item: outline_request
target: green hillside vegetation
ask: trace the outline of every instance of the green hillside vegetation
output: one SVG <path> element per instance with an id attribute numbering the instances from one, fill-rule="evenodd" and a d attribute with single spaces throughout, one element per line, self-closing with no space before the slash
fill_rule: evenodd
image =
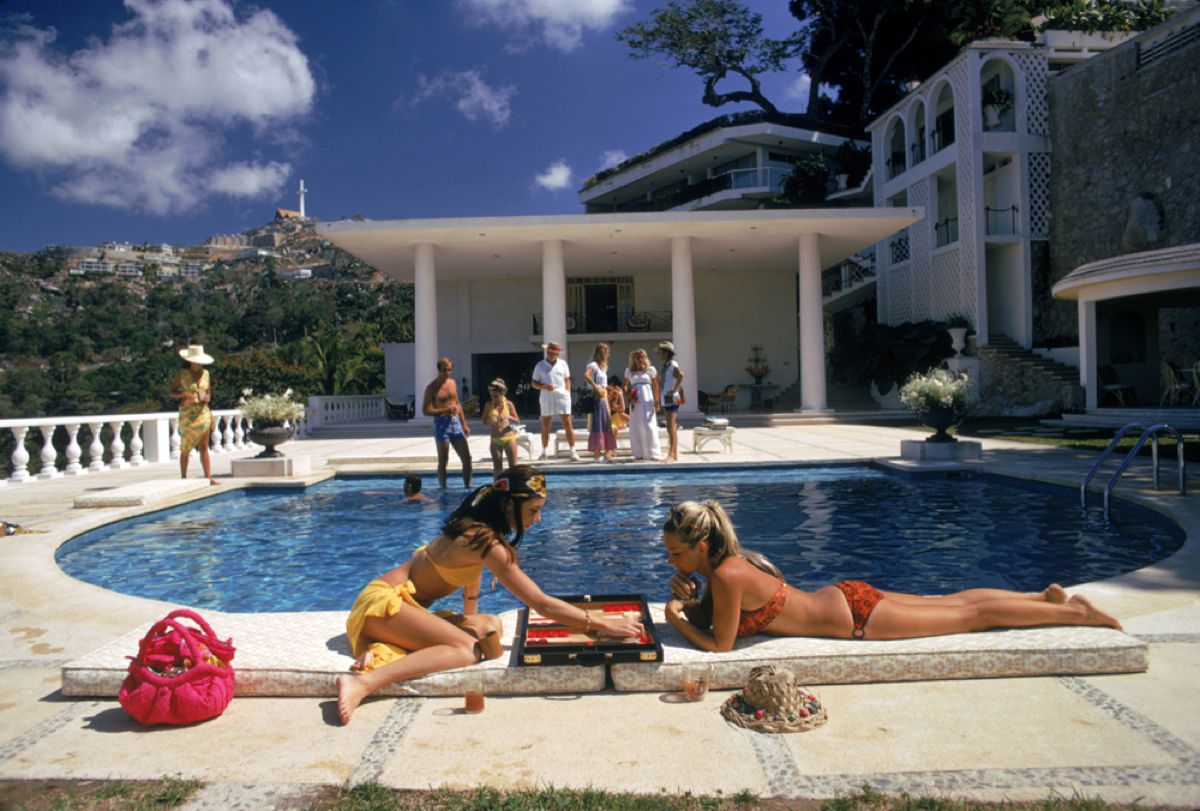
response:
<path id="1" fill-rule="evenodd" d="M 160 280 L 147 268 L 141 278 L 67 275 L 68 260 L 64 252 L 50 248 L 35 254 L 0 253 L 0 418 L 173 411 L 178 405 L 165 395 L 180 361 L 176 351 L 189 343 L 201 343 L 213 357 L 214 408 L 232 408 L 245 387 L 262 393 L 292 388 L 300 399 L 315 394 L 372 394 L 384 391 L 383 342 L 412 341 L 412 287 L 384 281 L 372 268 L 320 240 L 308 229 L 288 236 L 287 248 L 304 257 L 303 266 L 322 265 L 322 278 L 286 280 L 278 275 L 291 261 L 259 256 L 218 264 L 194 280 Z"/>

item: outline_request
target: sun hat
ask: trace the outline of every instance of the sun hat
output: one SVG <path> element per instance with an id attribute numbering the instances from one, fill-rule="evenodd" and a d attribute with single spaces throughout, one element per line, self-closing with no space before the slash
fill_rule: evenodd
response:
<path id="1" fill-rule="evenodd" d="M 496 378 L 488 384 L 488 389 L 497 389 L 503 392 L 507 392 L 507 387 L 505 381 L 500 378 Z"/>
<path id="2" fill-rule="evenodd" d="M 796 683 L 795 675 L 791 670 L 765 665 L 752 668 L 745 689 L 727 699 L 722 706 L 721 714 L 729 722 L 737 726 L 761 732 L 778 733 L 800 732 L 823 725 L 827 719 L 827 712 L 814 693 Z"/>
<path id="3" fill-rule="evenodd" d="M 202 365 L 207 365 L 213 363 L 214 359 L 205 353 L 202 345 L 189 345 L 178 353 L 182 359 L 190 363 L 196 363 Z"/>
<path id="4" fill-rule="evenodd" d="M 552 349 L 561 352 L 562 348 L 558 342 L 554 341 L 549 341 L 542 344 L 542 349 Z"/>
<path id="5" fill-rule="evenodd" d="M 659 343 L 657 347 L 658 349 L 675 354 L 675 349 L 672 341 L 664 340 Z"/>

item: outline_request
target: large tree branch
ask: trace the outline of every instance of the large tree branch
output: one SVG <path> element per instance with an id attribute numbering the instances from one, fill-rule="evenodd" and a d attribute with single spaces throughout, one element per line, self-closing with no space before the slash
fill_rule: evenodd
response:
<path id="1" fill-rule="evenodd" d="M 722 69 L 706 77 L 704 94 L 702 98 L 703 103 L 717 108 L 727 103 L 748 101 L 756 104 L 767 113 L 776 114 L 779 110 L 761 93 L 761 84 L 754 75 L 736 68 Z M 751 89 L 721 93 L 716 90 L 717 83 L 727 75 L 729 71 L 741 75 L 750 83 Z"/>

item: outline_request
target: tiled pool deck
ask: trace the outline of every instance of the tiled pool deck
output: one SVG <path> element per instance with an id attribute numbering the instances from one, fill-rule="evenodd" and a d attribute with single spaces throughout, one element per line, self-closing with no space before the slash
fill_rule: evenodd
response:
<path id="1" fill-rule="evenodd" d="M 817 730 L 795 735 L 763 735 L 727 726 L 717 711 L 727 692 L 713 692 L 700 704 L 679 703 L 670 692 L 617 693 L 491 698 L 482 715 L 464 715 L 456 698 L 388 698 L 363 704 L 349 727 L 338 726 L 332 700 L 320 698 L 238 698 L 219 719 L 191 728 L 140 731 L 113 700 L 69 699 L 60 694 L 60 668 L 165 612 L 161 603 L 118 595 L 66 577 L 53 563 L 53 549 L 63 540 L 96 525 L 195 497 L 195 492 L 180 492 L 174 466 L 161 465 L 0 487 L 0 518 L 43 532 L 0 539 L 0 779 L 145 779 L 179 775 L 204 781 L 190 808 L 265 807 L 298 800 L 312 786 L 376 781 L 389 786 L 597 787 L 619 791 L 752 792 L 760 796 L 826 797 L 862 788 L 987 799 L 1038 799 L 1052 792 L 1194 808 L 1200 800 L 1200 497 L 1174 494 L 1174 465 L 1163 464 L 1163 493 L 1149 490 L 1148 465 L 1138 464 L 1117 491 L 1172 515 L 1189 533 L 1184 549 L 1159 565 L 1080 589 L 1123 620 L 1128 632 L 1149 644 L 1150 668 L 1137 674 L 816 686 L 831 719 Z M 902 429 L 835 424 L 738 430 L 733 453 L 692 454 L 690 436 L 681 441 L 681 464 L 896 458 L 901 439 L 920 436 Z M 432 469 L 432 442 L 423 434 L 411 437 L 293 442 L 283 450 L 311 457 L 315 478 L 329 474 L 332 460 L 373 460 L 347 469 Z M 983 469 L 1077 486 L 1091 459 L 1073 452 L 984 440 Z M 142 506 L 74 508 L 75 499 L 130 485 L 147 496 Z M 215 468 L 227 487 L 230 460 L 249 454 L 218 455 Z M 475 459 L 486 457 L 485 436 L 471 441 Z"/>

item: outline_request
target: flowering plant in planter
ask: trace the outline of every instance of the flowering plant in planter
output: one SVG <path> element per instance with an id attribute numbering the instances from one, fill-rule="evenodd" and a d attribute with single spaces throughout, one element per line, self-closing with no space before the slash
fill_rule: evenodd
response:
<path id="1" fill-rule="evenodd" d="M 301 403 L 291 399 L 292 389 L 288 388 L 282 395 L 263 394 L 254 396 L 252 389 L 245 389 L 237 405 L 245 417 L 256 423 L 281 423 L 288 422 L 294 424 L 304 415 L 305 406 Z"/>
<path id="2" fill-rule="evenodd" d="M 748 365 L 744 370 L 755 379 L 757 384 L 770 373 L 770 367 L 766 362 L 766 358 L 762 346 L 751 346 L 751 354 L 748 360 Z"/>
<path id="3" fill-rule="evenodd" d="M 966 412 L 969 387 L 969 380 L 966 371 L 955 373 L 942 368 L 934 368 L 924 374 L 914 373 L 901 388 L 899 394 L 902 403 L 920 415 L 925 414 L 938 408 L 949 409 L 960 414 Z"/>

